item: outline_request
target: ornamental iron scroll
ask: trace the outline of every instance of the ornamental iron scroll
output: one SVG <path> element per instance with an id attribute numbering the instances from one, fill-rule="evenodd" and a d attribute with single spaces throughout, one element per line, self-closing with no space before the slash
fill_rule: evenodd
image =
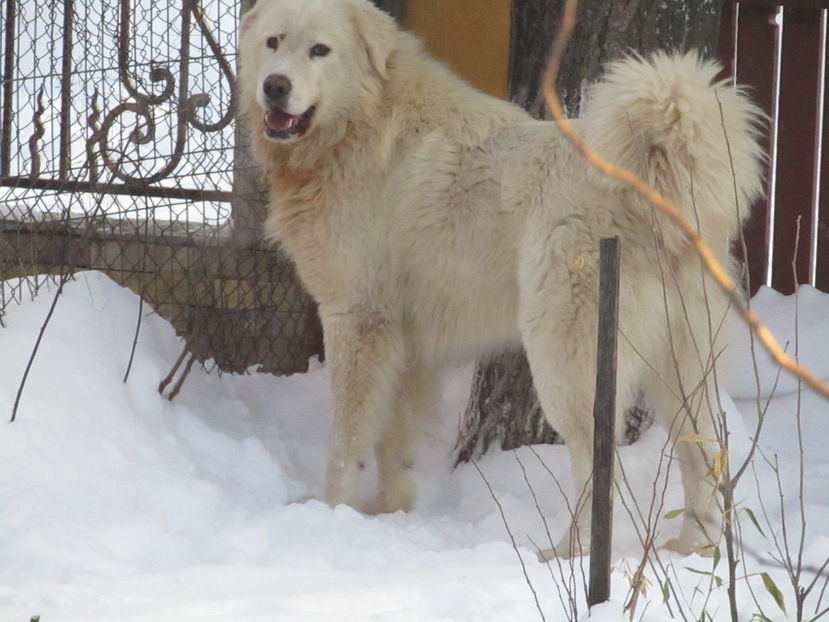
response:
<path id="1" fill-rule="evenodd" d="M 49 3 L 32 0 L 1 0 L 0 17 L 2 24 L 2 87 L 0 91 L 0 185 L 10 187 L 91 190 L 123 194 L 133 190 L 168 198 L 167 188 L 183 198 L 191 190 L 192 199 L 227 201 L 230 197 L 235 139 L 231 125 L 235 108 L 235 35 L 238 13 L 238 0 L 174 0 L 165 3 L 146 0 L 65 0 Z"/>
<path id="2" fill-rule="evenodd" d="M 137 327 L 123 336 L 136 344 L 143 318 L 151 312 L 163 316 L 186 341 L 187 371 L 195 360 L 222 371 L 243 372 L 255 365 L 262 371 L 289 373 L 307 369 L 309 356 L 322 348 L 308 299 L 289 260 L 268 246 L 240 241 L 240 223 L 246 216 L 256 228 L 267 194 L 245 150 L 243 134 L 232 124 L 235 107 L 234 81 L 239 13 L 250 1 L 246 0 L 0 0 L 0 331 L 6 306 L 25 302 L 42 285 L 86 269 L 100 271 L 137 294 Z"/>
<path id="3" fill-rule="evenodd" d="M 130 74 L 130 58 L 131 0 L 121 0 L 119 8 L 119 31 L 118 64 L 121 83 L 134 101 L 120 104 L 111 110 L 103 120 L 100 130 L 101 155 L 104 163 L 114 176 L 126 182 L 155 183 L 167 177 L 176 170 L 182 158 L 188 134 L 187 124 L 203 132 L 217 132 L 228 126 L 232 120 L 235 107 L 234 73 L 228 61 L 210 30 L 198 0 L 182 0 L 178 89 L 176 89 L 176 77 L 168 67 L 158 64 L 151 66 L 149 73 L 149 82 L 163 85 L 161 92 L 156 94 L 142 91 Z M 147 145 L 157 140 L 154 108 L 168 103 L 175 104 L 174 147 L 167 160 L 159 170 L 146 176 L 124 171 L 124 158 L 115 156 L 115 152 L 110 145 L 110 133 L 114 125 L 125 113 L 130 112 L 143 121 L 143 128 L 139 124 L 128 136 L 128 140 L 137 145 Z M 207 93 L 189 94 L 190 50 L 190 31 L 194 19 L 220 68 L 222 77 L 228 82 L 230 95 L 221 118 L 214 122 L 201 121 L 196 113 L 198 109 L 206 110 L 211 98 Z M 174 99 L 177 90 L 177 106 Z"/>

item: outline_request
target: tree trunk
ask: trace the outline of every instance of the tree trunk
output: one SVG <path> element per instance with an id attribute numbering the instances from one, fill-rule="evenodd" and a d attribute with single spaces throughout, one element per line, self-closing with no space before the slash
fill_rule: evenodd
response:
<path id="1" fill-rule="evenodd" d="M 719 30 L 720 3 L 707 0 L 592 0 L 580 4 L 578 25 L 568 48 L 557 84 L 558 93 L 569 116 L 578 116 L 582 94 L 586 85 L 599 77 L 603 63 L 629 52 L 644 54 L 660 49 L 684 51 L 697 47 L 707 57 L 715 56 Z M 508 449 L 529 444 L 562 442 L 560 436 L 548 426 L 540 409 L 532 383 L 529 366 L 523 353 L 513 351 L 479 362 L 458 443 L 458 461 L 465 461 L 482 454 L 493 444 Z M 564 0 L 513 0 L 509 84 L 509 97 L 539 119 L 548 117 L 543 95 L 539 88 L 552 42 L 558 30 Z M 633 442 L 653 418 L 640 398 L 627 414 L 624 436 L 626 442 Z"/>
<path id="2" fill-rule="evenodd" d="M 405 12 L 406 0 L 373 0 L 374 4 L 394 17 L 398 22 L 402 24 L 405 18 Z"/>
<path id="3" fill-rule="evenodd" d="M 579 5 L 579 21 L 566 53 L 557 86 L 559 95 L 569 115 L 578 116 L 582 91 L 585 85 L 599 77 L 603 63 L 629 53 L 647 54 L 659 49 L 684 51 L 697 48 L 707 57 L 716 56 L 721 3 L 707 0 L 592 0 Z M 509 93 L 511 100 L 521 105 L 537 118 L 546 118 L 546 108 L 539 87 L 553 39 L 558 31 L 564 0 L 513 0 L 510 63 Z"/>

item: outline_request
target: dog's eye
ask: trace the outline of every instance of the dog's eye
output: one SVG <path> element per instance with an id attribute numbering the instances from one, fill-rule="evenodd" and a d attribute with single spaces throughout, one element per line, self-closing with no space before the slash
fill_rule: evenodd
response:
<path id="1" fill-rule="evenodd" d="M 275 36 L 274 36 L 267 38 L 266 43 L 267 47 L 274 51 L 278 49 L 279 45 L 279 37 Z"/>
<path id="2" fill-rule="evenodd" d="M 310 57 L 323 57 L 329 54 L 331 50 L 329 47 L 323 44 L 315 44 L 310 50 Z"/>

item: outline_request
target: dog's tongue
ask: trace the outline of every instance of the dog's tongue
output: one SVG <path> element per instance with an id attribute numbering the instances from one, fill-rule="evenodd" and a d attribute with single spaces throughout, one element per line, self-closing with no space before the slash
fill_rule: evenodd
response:
<path id="1" fill-rule="evenodd" d="M 290 115 L 276 107 L 272 107 L 265 116 L 265 125 L 271 130 L 275 132 L 280 132 L 288 130 L 299 121 L 299 116 Z"/>

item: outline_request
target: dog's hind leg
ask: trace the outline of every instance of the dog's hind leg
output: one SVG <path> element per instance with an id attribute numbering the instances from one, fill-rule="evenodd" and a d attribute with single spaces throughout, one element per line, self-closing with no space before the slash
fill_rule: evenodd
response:
<path id="1" fill-rule="evenodd" d="M 722 526 L 722 513 L 717 504 L 717 478 L 716 457 L 721 445 L 717 442 L 716 403 L 716 390 L 711 369 L 703 370 L 698 357 L 687 352 L 662 367 L 662 374 L 651 373 L 645 384 L 646 399 L 659 415 L 669 433 L 680 468 L 685 501 L 682 525 L 679 536 L 667 542 L 666 548 L 686 554 L 694 552 L 711 556 L 720 538 Z"/>
<path id="2" fill-rule="evenodd" d="M 591 480 L 593 460 L 592 402 L 595 377 L 596 325 L 596 293 L 592 291 L 596 268 L 596 252 L 587 257 L 580 252 L 591 247 L 582 222 L 574 218 L 554 227 L 528 227 L 520 264 L 520 329 L 540 403 L 548 421 L 564 438 L 571 460 L 575 495 L 566 501 L 572 522 L 571 527 L 553 551 L 544 551 L 543 556 L 561 555 L 569 557 L 589 552 L 589 529 L 591 517 Z"/>
<path id="3" fill-rule="evenodd" d="M 375 447 L 378 470 L 379 485 L 378 494 L 372 512 L 377 513 L 393 512 L 399 510 L 408 511 L 413 508 L 416 498 L 416 491 L 411 472 L 415 464 L 418 439 L 425 428 L 434 418 L 437 410 L 436 379 L 431 372 L 418 369 L 409 369 L 401 375 L 394 404 L 394 415 L 387 425 L 380 440 Z"/>
<path id="4" fill-rule="evenodd" d="M 359 476 L 365 467 L 373 449 L 387 427 L 393 412 L 393 400 L 402 367 L 403 347 L 399 334 L 385 318 L 377 314 L 353 313 L 327 316 L 322 312 L 327 360 L 333 397 L 333 417 L 329 442 L 329 452 L 326 476 L 325 501 L 332 506 L 343 503 L 358 508 L 360 496 L 357 487 Z"/>
<path id="5" fill-rule="evenodd" d="M 547 355 L 539 365 L 538 357 L 530 355 L 531 364 L 540 401 L 548 422 L 563 436 L 570 459 L 573 484 L 573 495 L 564 501 L 570 520 L 570 525 L 552 550 L 542 552 L 542 557 L 549 560 L 555 556 L 568 558 L 589 553 L 592 508 L 593 437 L 591 411 L 591 393 L 584 390 L 584 378 L 578 378 L 562 372 L 561 365 L 549 365 L 554 361 Z"/>
<path id="6" fill-rule="evenodd" d="M 677 279 L 666 280 L 668 306 L 664 310 L 662 321 L 668 331 L 661 354 L 654 359 L 643 384 L 646 399 L 662 419 L 673 445 L 674 456 L 678 459 L 684 491 L 684 512 L 679 536 L 669 541 L 665 547 L 687 554 L 694 552 L 712 556 L 721 536 L 723 515 L 718 503 L 718 482 L 723 473 L 725 453 L 719 440 L 720 412 L 718 400 L 716 360 L 724 348 L 723 323 L 729 310 L 727 301 L 710 282 L 702 281 L 698 266 L 690 263 L 677 275 Z"/>
<path id="7" fill-rule="evenodd" d="M 571 526 L 552 551 L 542 552 L 545 558 L 555 555 L 568 557 L 589 552 L 592 500 L 593 448 L 593 405 L 596 382 L 597 325 L 598 307 L 598 243 L 591 233 L 587 223 L 574 216 L 563 220 L 546 235 L 544 227 L 528 227 L 526 246 L 522 250 L 520 328 L 540 403 L 548 421 L 563 437 L 570 456 L 575 494 L 566 502 L 572 521 Z M 615 421 L 618 435 L 625 410 L 633 404 L 643 365 L 620 344 Z M 622 475 L 618 465 L 615 471 L 617 480 Z"/>

